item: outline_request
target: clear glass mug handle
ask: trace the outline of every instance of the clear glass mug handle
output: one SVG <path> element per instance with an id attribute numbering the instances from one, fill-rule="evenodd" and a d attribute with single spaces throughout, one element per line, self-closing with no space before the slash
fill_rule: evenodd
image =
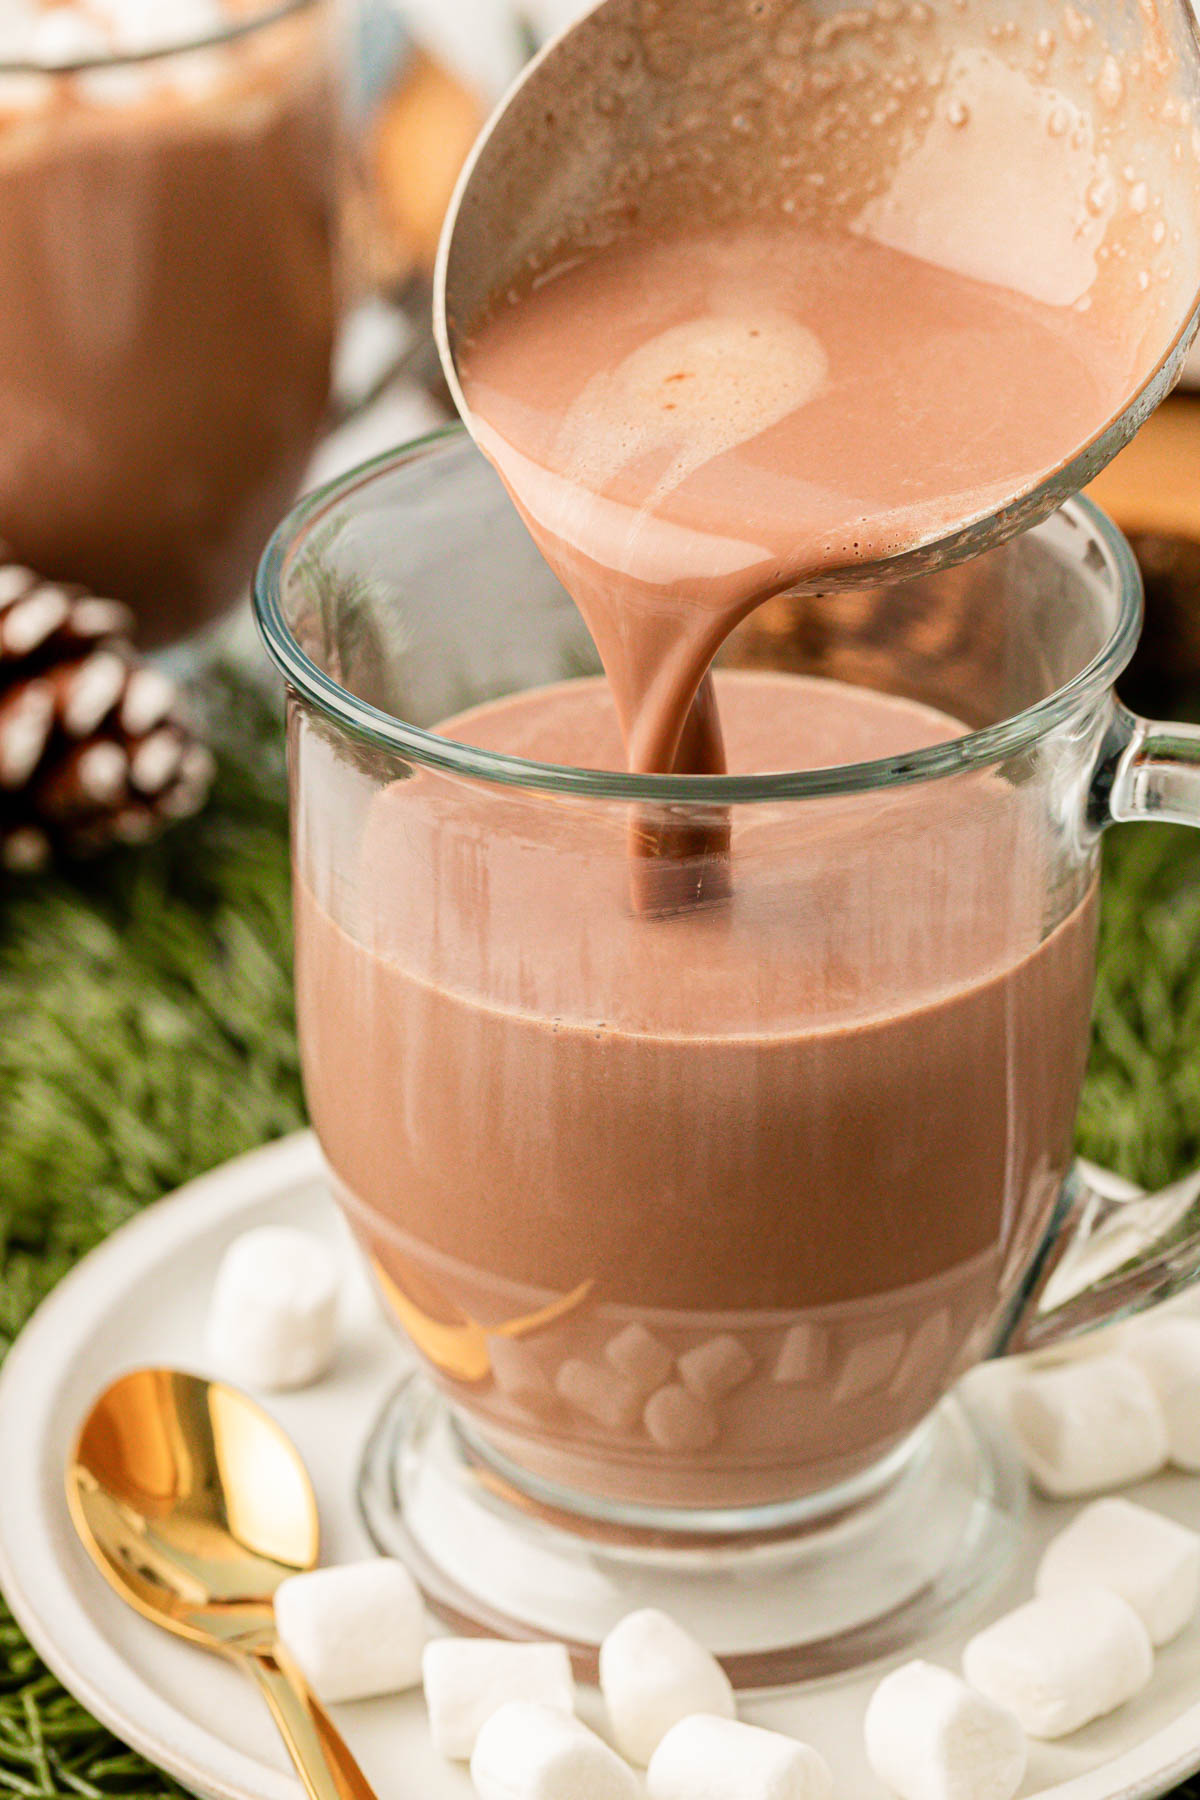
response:
<path id="1" fill-rule="evenodd" d="M 1116 1177 L 1077 1163 L 1067 1178 L 1043 1242 L 1003 1320 L 992 1354 L 1000 1355 L 1048 1347 L 1166 1299 L 1200 1277 L 1200 1171 L 1155 1194 L 1142 1194 Z M 1118 705 L 1101 749 L 1090 790 L 1089 815 L 1093 828 L 1134 820 L 1200 825 L 1200 727 L 1142 720 Z"/>

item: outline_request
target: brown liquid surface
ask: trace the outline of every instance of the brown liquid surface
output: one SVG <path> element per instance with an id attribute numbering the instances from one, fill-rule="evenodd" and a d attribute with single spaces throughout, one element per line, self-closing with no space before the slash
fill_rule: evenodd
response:
<path id="1" fill-rule="evenodd" d="M 170 642 L 195 630 L 237 596 L 280 513 L 293 496 L 325 414 L 336 311 L 334 268 L 334 117 L 326 39 L 319 8 L 220 48 L 149 64 L 140 78 L 119 65 L 89 76 L 7 77 L 0 103 L 0 539 L 46 577 L 75 580 L 134 605 L 144 643 Z"/>
<path id="2" fill-rule="evenodd" d="M 923 262 L 862 235 L 788 226 L 734 225 L 717 230 L 622 241 L 495 303 L 466 346 L 461 378 L 480 445 L 495 462 L 543 552 L 584 613 L 613 688 L 631 770 L 722 770 L 720 729 L 707 691 L 685 728 L 689 707 L 721 642 L 755 603 L 820 570 L 883 557 L 998 509 L 1074 454 L 1122 405 L 1130 385 L 1129 355 L 1087 315 Z"/>
<path id="3" fill-rule="evenodd" d="M 298 996 L 309 1106 L 339 1188 L 396 1313 L 455 1396 L 520 1464 L 575 1489 L 647 1501 L 718 1505 L 788 1498 L 851 1474 L 912 1428 L 992 1329 L 1001 1293 L 1041 1231 L 1068 1159 L 1090 1013 L 1095 904 L 1086 889 L 1047 936 L 1041 792 L 982 774 L 850 799 L 738 808 L 732 821 L 733 891 L 727 904 L 648 922 L 628 905 L 626 807 L 511 792 L 422 771 L 376 797 L 353 856 L 311 850 L 298 872 Z M 741 772 L 821 766 L 901 753 L 958 735 L 954 720 L 908 701 L 802 677 L 718 674 L 715 682 L 732 766 Z M 610 768 L 622 760 L 621 735 L 605 684 L 588 680 L 504 700 L 447 724 L 448 736 L 538 760 Z"/>

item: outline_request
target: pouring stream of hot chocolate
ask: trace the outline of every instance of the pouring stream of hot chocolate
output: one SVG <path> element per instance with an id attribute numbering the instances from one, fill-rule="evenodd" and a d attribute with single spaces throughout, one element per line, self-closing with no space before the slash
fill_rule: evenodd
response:
<path id="1" fill-rule="evenodd" d="M 708 668 L 729 632 L 760 600 L 856 560 L 871 562 L 1002 507 L 1075 452 L 1121 406 L 1130 385 L 1129 352 L 1086 315 L 955 273 L 851 233 L 754 224 L 617 242 L 495 302 L 467 338 L 460 370 L 478 441 L 499 470 L 541 549 L 582 610 L 611 682 L 631 771 L 721 773 L 726 765 Z"/>

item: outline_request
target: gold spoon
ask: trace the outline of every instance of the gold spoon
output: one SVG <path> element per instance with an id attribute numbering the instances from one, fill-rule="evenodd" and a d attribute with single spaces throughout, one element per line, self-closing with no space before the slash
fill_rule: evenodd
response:
<path id="1" fill-rule="evenodd" d="M 319 1531 L 315 1497 L 299 1454 L 282 1429 L 245 1395 L 232 1387 L 169 1369 L 145 1368 L 122 1376 L 98 1398 L 85 1420 L 67 1470 L 67 1500 L 73 1522 L 93 1561 L 116 1591 L 145 1617 L 193 1643 L 222 1654 L 246 1669 L 258 1683 L 311 1800 L 374 1800 L 373 1791 L 335 1727 L 277 1641 L 272 1597 L 281 1580 L 316 1564 Z"/>

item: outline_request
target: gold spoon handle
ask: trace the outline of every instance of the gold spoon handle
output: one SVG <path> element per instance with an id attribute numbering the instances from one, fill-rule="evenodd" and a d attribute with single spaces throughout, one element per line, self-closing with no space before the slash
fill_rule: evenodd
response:
<path id="1" fill-rule="evenodd" d="M 296 1669 L 275 1651 L 261 1651 L 249 1655 L 249 1666 L 269 1707 L 311 1800 L 376 1800 L 374 1792 L 332 1721 Z"/>

